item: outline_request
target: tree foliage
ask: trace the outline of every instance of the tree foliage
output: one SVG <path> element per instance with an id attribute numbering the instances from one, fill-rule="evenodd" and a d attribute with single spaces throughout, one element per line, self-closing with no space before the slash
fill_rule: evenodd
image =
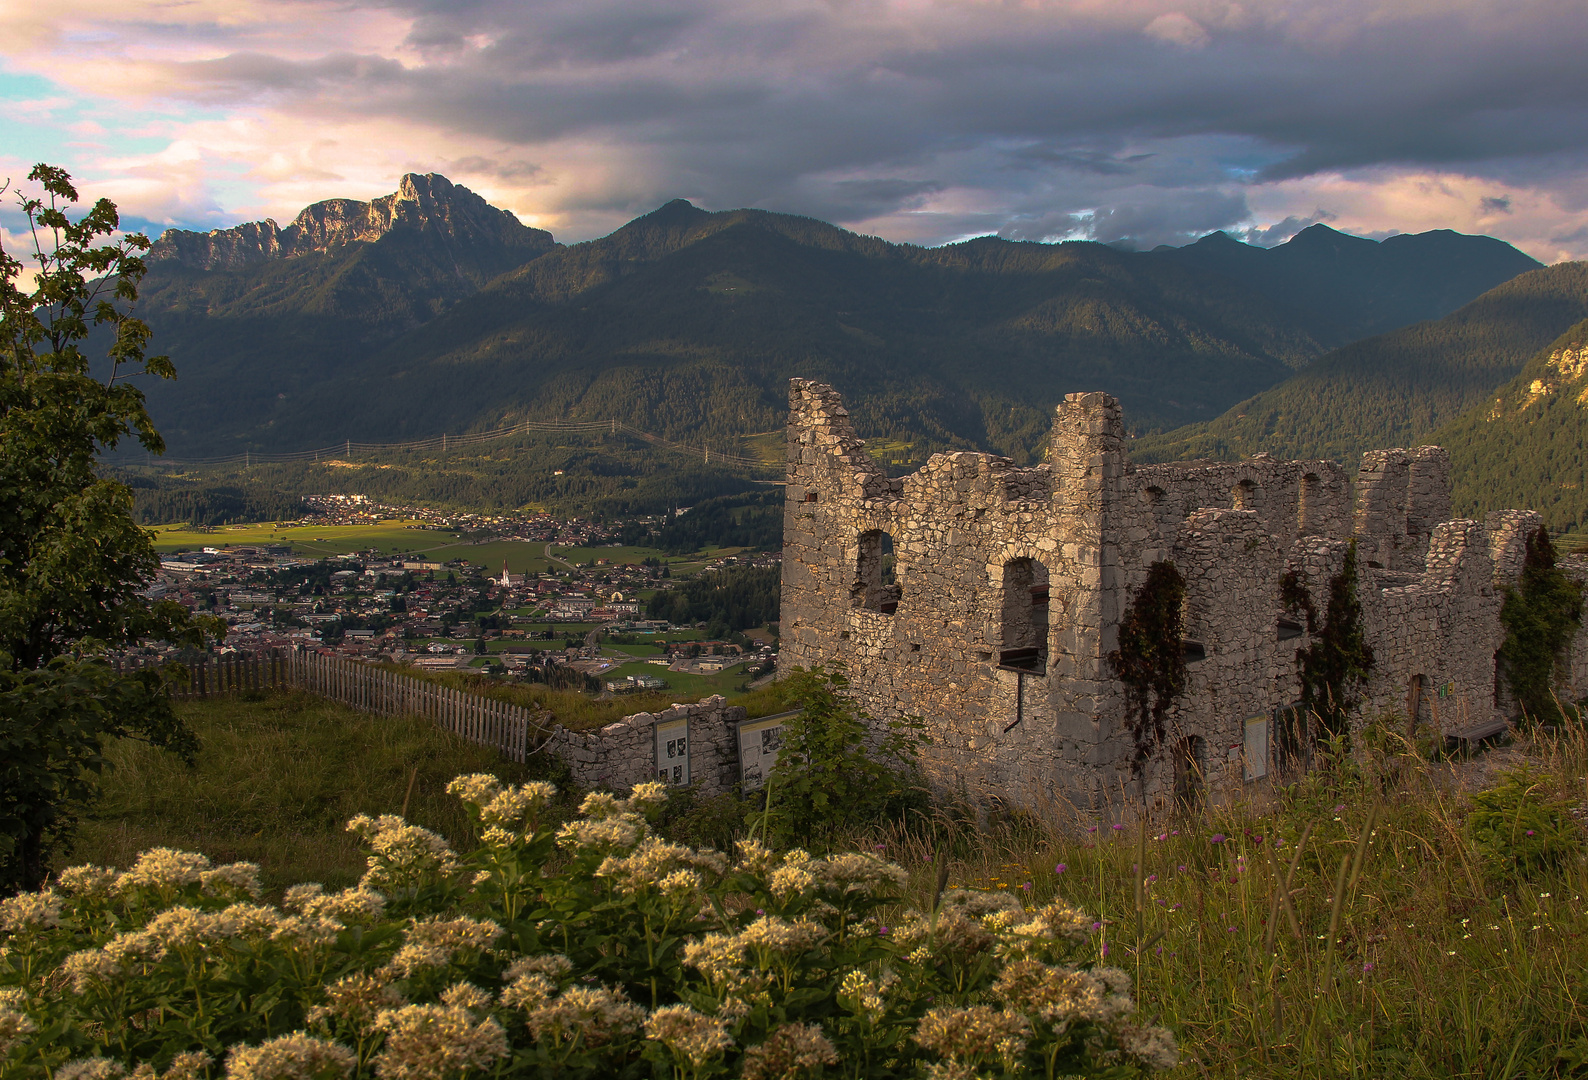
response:
<path id="1" fill-rule="evenodd" d="M 1354 704 L 1355 691 L 1365 683 L 1374 662 L 1373 650 L 1366 642 L 1358 593 L 1358 546 L 1353 538 L 1347 549 L 1341 571 L 1329 580 L 1329 595 L 1321 627 L 1317 621 L 1316 605 L 1296 575 L 1288 575 L 1282 585 L 1282 598 L 1288 612 L 1305 618 L 1306 627 L 1312 639 L 1308 647 L 1297 651 L 1301 680 L 1302 711 L 1318 717 L 1322 728 L 1319 737 L 1340 737 L 1346 734 L 1348 713 Z"/>
<path id="2" fill-rule="evenodd" d="M 778 567 L 746 567 L 701 574 L 677 589 L 657 592 L 648 603 L 647 612 L 652 618 L 665 619 L 677 626 L 706 622 L 708 635 L 714 638 L 723 638 L 733 631 L 753 628 L 778 620 L 782 574 Z"/>
<path id="3" fill-rule="evenodd" d="M 0 249 L 0 891 L 42 880 L 51 850 L 68 842 L 76 812 L 91 795 L 107 738 L 136 736 L 186 752 L 194 745 L 151 672 L 121 677 L 101 660 L 107 650 L 151 637 L 198 645 L 213 626 L 170 601 L 150 601 L 140 593 L 159 566 L 150 536 L 133 521 L 130 489 L 97 473 L 98 456 L 130 436 L 152 454 L 163 450 L 134 377 L 173 377 L 167 357 L 145 355 L 150 329 L 132 314 L 148 239 L 136 234 L 115 238 L 120 223 L 114 204 L 102 199 L 75 220 L 68 212 L 79 197 L 64 170 L 40 164 L 28 176 L 42 192 L 17 198 L 31 228 L 32 288 L 24 288 L 26 266 L 17 255 Z M 109 338 L 107 374 L 95 378 L 81 344 L 93 330 Z"/>
<path id="4" fill-rule="evenodd" d="M 1500 618 L 1506 634 L 1498 654 L 1500 673 L 1523 715 L 1536 720 L 1559 717 L 1560 705 L 1554 691 L 1559 669 L 1577 629 L 1581 626 L 1583 610 L 1582 585 L 1567 578 L 1555 563 L 1555 553 L 1546 529 L 1542 525 L 1526 538 L 1524 565 L 1518 586 L 1506 590 Z"/>
<path id="5" fill-rule="evenodd" d="M 1171 561 L 1153 562 L 1145 582 L 1137 592 L 1119 630 L 1119 647 L 1108 655 L 1109 664 L 1125 686 L 1134 746 L 1133 771 L 1138 772 L 1164 737 L 1167 714 L 1175 699 L 1184 692 L 1186 677 L 1182 621 L 1185 580 Z"/>
<path id="6" fill-rule="evenodd" d="M 783 681 L 784 698 L 802 710 L 783 724 L 783 743 L 767 786 L 769 836 L 775 844 L 808 846 L 826 841 L 842 831 L 925 801 L 917 775 L 917 758 L 921 747 L 930 741 L 920 720 L 908 717 L 880 724 L 865 715 L 847 693 L 849 681 L 842 671 L 796 669 Z"/>

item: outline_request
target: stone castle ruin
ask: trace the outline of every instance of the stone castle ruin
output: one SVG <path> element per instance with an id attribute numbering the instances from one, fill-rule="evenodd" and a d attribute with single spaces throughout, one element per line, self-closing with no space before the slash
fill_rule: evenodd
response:
<path id="1" fill-rule="evenodd" d="M 1298 655 L 1314 638 L 1295 598 L 1310 600 L 1320 618 L 1355 537 L 1362 631 L 1374 658 L 1352 722 L 1393 714 L 1403 732 L 1473 739 L 1505 727 L 1495 663 L 1504 588 L 1517 579 L 1537 513 L 1513 510 L 1490 513 L 1484 521 L 1450 520 L 1449 461 L 1438 446 L 1365 454 L 1353 493 L 1341 466 L 1329 461 L 1280 461 L 1263 454 L 1238 463 L 1133 464 L 1125 453 L 1121 408 L 1103 393 L 1070 394 L 1056 410 L 1045 463 L 1026 469 L 987 452 L 938 453 L 912 475 L 891 479 L 863 448 L 839 396 L 830 386 L 795 378 L 791 384 L 782 593 L 782 666 L 843 666 L 861 705 L 875 717 L 920 716 L 933 737 L 923 761 L 933 785 L 945 791 L 1036 808 L 1060 802 L 1091 810 L 1198 796 L 1202 786 L 1255 780 L 1305 757 L 1316 733 L 1307 728 Z M 1154 564 L 1169 562 L 1183 579 L 1184 690 L 1168 702 L 1162 733 L 1140 748 L 1130 690 L 1108 658 Z M 1588 691 L 1588 651 L 1580 634 L 1570 658 L 1571 693 Z"/>

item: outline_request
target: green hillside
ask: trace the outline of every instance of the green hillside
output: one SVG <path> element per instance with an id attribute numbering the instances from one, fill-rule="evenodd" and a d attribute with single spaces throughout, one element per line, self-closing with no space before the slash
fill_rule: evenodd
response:
<path id="1" fill-rule="evenodd" d="M 1454 510 L 1461 515 L 1479 515 L 1488 510 L 1513 507 L 1537 509 L 1553 532 L 1576 532 L 1588 527 L 1588 456 L 1585 452 L 1585 411 L 1588 405 L 1588 319 L 1584 319 L 1537 353 L 1515 378 L 1485 400 L 1435 432 L 1429 439 L 1447 448 L 1452 458 Z"/>
<path id="2" fill-rule="evenodd" d="M 1156 249 L 1154 256 L 1207 272 L 1220 274 L 1274 301 L 1320 340 L 1334 347 L 1447 314 L 1476 296 L 1542 264 L 1497 239 L 1439 230 L 1418 234 L 1399 234 L 1378 242 L 1344 234 L 1318 223 L 1272 249 L 1257 248 L 1216 232 L 1189 246 Z"/>
<path id="3" fill-rule="evenodd" d="M 1295 289 L 1278 300 L 1246 282 L 1162 252 L 1128 253 L 1091 243 L 1039 244 L 984 238 L 936 249 L 891 244 L 806 218 L 755 211 L 708 213 L 677 200 L 602 239 L 562 248 L 543 235 L 502 255 L 517 266 L 488 281 L 484 259 L 477 273 L 449 275 L 445 251 L 417 230 L 219 271 L 157 262 L 147 280 L 145 314 L 180 373 L 177 382 L 150 388 L 151 410 L 175 457 L 294 450 L 345 439 L 383 441 L 469 431 L 527 419 L 620 420 L 659 435 L 721 444 L 782 426 L 789 376 L 833 381 L 849 397 L 864 435 L 889 441 L 897 464 L 915 464 L 936 448 L 979 446 L 1028 462 L 1042 447 L 1052 406 L 1068 391 L 1102 389 L 1119 395 L 1134 429 L 1152 431 L 1214 418 L 1232 404 L 1281 381 L 1363 320 L 1339 285 L 1319 289 L 1305 312 Z M 1402 274 L 1374 271 L 1404 293 L 1408 274 L 1437 283 L 1418 287 L 1419 304 L 1472 289 L 1472 261 L 1503 278 L 1526 256 L 1486 238 L 1446 237 L 1453 273 L 1444 276 L 1413 260 Z M 1251 265 L 1276 267 L 1274 280 L 1330 280 L 1357 269 L 1311 242 L 1240 254 Z M 1367 261 L 1384 263 L 1382 245 L 1360 240 Z"/>
<path id="4" fill-rule="evenodd" d="M 1231 408 L 1215 420 L 1136 440 L 1130 449 L 1136 460 L 1157 461 L 1204 457 L 1233 459 L 1264 451 L 1283 457 L 1326 458 L 1353 463 L 1365 449 L 1410 445 L 1488 398 L 1536 353 L 1574 323 L 1588 317 L 1588 263 L 1568 263 L 1531 271 L 1491 290 L 1447 316 L 1348 345 L 1321 358 L 1285 382 Z"/>

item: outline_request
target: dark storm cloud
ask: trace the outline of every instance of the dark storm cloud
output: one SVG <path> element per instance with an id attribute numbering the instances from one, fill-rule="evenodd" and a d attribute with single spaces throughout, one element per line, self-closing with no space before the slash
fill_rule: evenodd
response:
<path id="1" fill-rule="evenodd" d="M 918 210 L 926 196 L 947 191 L 983 192 L 998 230 L 1011 235 L 1081 235 L 1149 244 L 1235 225 L 1248 213 L 1241 190 L 1252 183 L 1384 165 L 1444 168 L 1521 183 L 1580 177 L 1580 147 L 1588 144 L 1588 22 L 1579 3 L 1460 4 L 1420 10 L 1388 4 L 1273 4 L 1254 15 L 1224 3 L 1077 13 L 1063 7 L 935 4 L 908 8 L 868 0 L 747 4 L 690 0 L 561 2 L 402 0 L 380 6 L 413 18 L 409 41 L 417 62 L 340 55 L 298 62 L 245 53 L 174 67 L 202 96 L 292 98 L 304 113 L 340 117 L 400 118 L 525 148 L 568 139 L 621 148 L 645 175 L 576 196 L 566 209 L 651 205 L 678 194 L 715 206 L 760 205 L 849 219 Z M 970 209 L 953 219 L 961 225 L 982 219 Z"/>

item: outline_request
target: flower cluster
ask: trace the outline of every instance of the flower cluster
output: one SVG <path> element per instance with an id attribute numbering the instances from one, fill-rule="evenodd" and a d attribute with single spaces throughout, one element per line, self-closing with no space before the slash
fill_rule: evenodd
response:
<path id="1" fill-rule="evenodd" d="M 314 883 L 288 887 L 278 907 L 260 902 L 257 867 L 166 849 L 147 852 L 126 872 L 87 866 L 64 871 L 48 890 L 0 901 L 0 1075 L 29 1080 L 454 1080 L 485 1074 L 548 1079 L 672 1073 L 676 1080 L 738 1075 L 746 1080 L 815 1080 L 841 1063 L 846 1075 L 948 1080 L 1044 1074 L 1058 1061 L 1067 1074 L 1124 1074 L 1174 1066 L 1178 1054 L 1169 1031 L 1135 1023 L 1130 978 L 1117 969 L 1087 964 L 1093 920 L 1063 902 L 1029 906 L 1015 893 L 950 889 L 927 911 L 902 911 L 906 873 L 873 851 L 820 856 L 741 841 L 735 860 L 656 837 L 647 818 L 667 796 L 661 784 L 585 797 L 582 817 L 559 827 L 549 824 L 550 784 L 509 786 L 480 773 L 451 784 L 480 828 L 482 846 L 461 857 L 440 836 L 392 816 L 355 818 L 348 827 L 368 848 L 368 871 L 358 886 L 333 893 Z"/>

